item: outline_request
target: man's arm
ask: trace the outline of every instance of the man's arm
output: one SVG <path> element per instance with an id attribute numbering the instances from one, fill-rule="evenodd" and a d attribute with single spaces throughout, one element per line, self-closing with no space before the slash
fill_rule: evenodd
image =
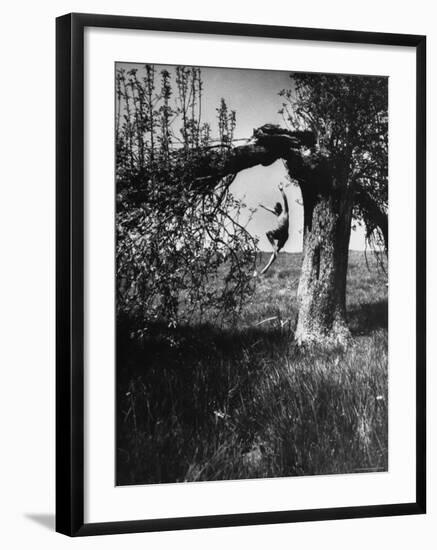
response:
<path id="1" fill-rule="evenodd" d="M 289 213 L 289 208 L 287 198 L 283 188 L 283 184 L 281 182 L 278 187 L 282 195 L 284 204 L 284 208 L 287 213 Z"/>
<path id="2" fill-rule="evenodd" d="M 269 208 L 265 206 L 260 203 L 259 202 L 259 206 L 272 213 L 276 215 L 276 212 L 272 209 Z"/>

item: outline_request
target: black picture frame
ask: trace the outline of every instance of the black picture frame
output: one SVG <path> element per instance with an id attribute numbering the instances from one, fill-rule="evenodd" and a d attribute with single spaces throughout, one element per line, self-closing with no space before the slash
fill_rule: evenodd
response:
<path id="1" fill-rule="evenodd" d="M 77 536 L 264 524 L 417 514 L 426 513 L 426 423 L 425 384 L 426 272 L 425 163 L 426 141 L 426 37 L 422 36 L 214 22 L 87 14 L 69 14 L 56 19 L 56 132 L 57 228 L 56 253 L 57 257 L 56 322 L 56 531 L 71 536 Z M 152 519 L 84 524 L 84 238 L 84 27 L 97 27 L 213 34 L 333 42 L 415 47 L 416 55 L 416 121 L 416 195 L 417 199 L 416 222 L 416 343 L 416 498 L 414 502 L 394 504 L 336 508 Z"/>

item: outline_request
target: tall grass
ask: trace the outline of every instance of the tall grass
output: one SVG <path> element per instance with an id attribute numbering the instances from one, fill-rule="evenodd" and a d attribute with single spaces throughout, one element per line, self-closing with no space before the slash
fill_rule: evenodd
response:
<path id="1" fill-rule="evenodd" d="M 216 326 L 214 322 L 171 329 L 158 324 L 150 327 L 141 340 L 130 338 L 128 325 L 119 326 L 117 342 L 117 484 L 135 484 L 344 473 L 387 469 L 387 388 L 387 290 L 384 276 L 373 267 L 368 272 L 363 253 L 352 253 L 350 262 L 348 286 L 349 320 L 353 336 L 347 349 L 302 351 L 293 344 L 293 324 L 296 312 L 295 296 L 301 255 L 281 254 L 277 264 L 261 279 L 255 294 L 234 325 Z"/>

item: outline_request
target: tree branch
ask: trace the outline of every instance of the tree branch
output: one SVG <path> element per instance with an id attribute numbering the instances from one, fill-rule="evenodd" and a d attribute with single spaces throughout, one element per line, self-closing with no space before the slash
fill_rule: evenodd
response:
<path id="1" fill-rule="evenodd" d="M 313 146 L 315 142 L 312 132 L 299 131 L 294 132 L 275 125 L 267 124 L 258 129 L 255 129 L 252 138 L 245 144 L 228 149 L 224 152 L 217 147 L 198 150 L 198 156 L 194 150 L 192 168 L 192 182 L 193 186 L 207 191 L 213 189 L 222 178 L 231 174 L 236 174 L 241 171 L 258 165 L 269 166 L 280 158 L 286 160 L 288 165 L 294 168 L 298 172 L 306 165 L 306 159 L 301 153 L 301 148 Z M 138 204 L 147 199 L 146 190 L 139 185 L 137 189 L 129 192 L 130 200 Z M 174 154 L 178 155 L 183 153 L 178 150 Z M 119 200 L 123 199 L 122 192 Z"/>
<path id="2" fill-rule="evenodd" d="M 372 233 L 375 228 L 379 228 L 382 234 L 384 241 L 385 251 L 388 252 L 388 214 L 377 201 L 375 201 L 367 191 L 359 187 L 356 192 L 356 201 L 358 205 L 365 214 L 365 220 L 368 233 Z"/>

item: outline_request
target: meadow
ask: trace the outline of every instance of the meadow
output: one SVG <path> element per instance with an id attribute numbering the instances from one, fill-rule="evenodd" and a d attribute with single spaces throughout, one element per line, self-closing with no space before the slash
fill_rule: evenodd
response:
<path id="1" fill-rule="evenodd" d="M 156 323 L 141 341 L 129 339 L 128 331 L 119 327 L 117 341 L 117 485 L 351 473 L 388 470 L 388 320 L 386 275 L 377 267 L 372 254 L 350 252 L 347 291 L 348 320 L 352 335 L 347 348 L 301 350 L 293 342 L 293 328 L 296 315 L 296 294 L 302 255 L 282 253 L 266 275 L 259 279 L 255 293 L 242 311 L 236 326 L 216 325 L 212 322 L 172 329 Z M 267 255 L 263 254 L 259 264 L 265 263 Z"/>

